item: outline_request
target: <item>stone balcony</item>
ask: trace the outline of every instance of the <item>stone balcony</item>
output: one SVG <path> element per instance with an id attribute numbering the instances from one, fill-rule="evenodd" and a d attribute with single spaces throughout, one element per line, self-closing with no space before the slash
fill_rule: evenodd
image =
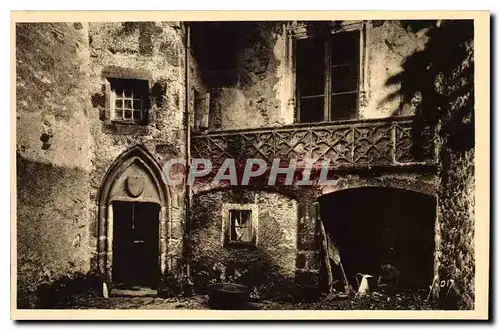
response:
<path id="1" fill-rule="evenodd" d="M 392 117 L 382 119 L 356 120 L 309 124 L 299 124 L 268 128 L 240 130 L 232 130 L 193 134 L 191 142 L 192 158 L 201 158 L 210 159 L 214 167 L 220 166 L 226 158 L 233 158 L 237 160 L 244 160 L 250 158 L 260 158 L 271 164 L 273 159 L 278 158 L 282 160 L 294 158 L 298 160 L 309 158 L 329 161 L 330 169 L 346 170 L 367 169 L 376 167 L 389 168 L 401 168 L 409 170 L 421 168 L 434 168 L 436 163 L 435 136 L 434 131 L 431 127 L 418 125 L 414 117 Z"/>

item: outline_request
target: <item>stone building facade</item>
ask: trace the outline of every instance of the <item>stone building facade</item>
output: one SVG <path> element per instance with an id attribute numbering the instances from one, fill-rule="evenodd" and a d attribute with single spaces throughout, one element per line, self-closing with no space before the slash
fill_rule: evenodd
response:
<path id="1" fill-rule="evenodd" d="M 473 145 L 460 149 L 449 149 L 447 139 L 437 134 L 443 120 L 425 121 L 421 109 L 429 106 L 425 87 L 410 93 L 412 80 L 403 79 L 412 58 L 427 51 L 437 22 L 373 21 L 334 21 L 330 22 L 230 22 L 17 23 L 16 27 L 17 231 L 18 302 L 30 307 L 40 286 L 67 277 L 94 275 L 111 290 L 120 288 L 120 282 L 152 286 L 162 294 L 180 294 L 188 289 L 204 294 L 208 283 L 227 281 L 248 284 L 256 297 L 287 298 L 324 291 L 326 259 L 322 243 L 327 232 L 338 244 L 350 282 L 354 285 L 356 272 L 375 272 L 385 264 L 395 265 L 409 278 L 425 278 L 415 286 L 431 288 L 438 298 L 442 279 L 467 273 L 467 282 L 456 281 L 454 289 L 460 308 L 473 308 L 473 244 L 474 220 Z M 163 164 L 172 159 L 209 158 L 218 167 L 226 159 L 260 158 L 265 160 L 309 157 L 327 159 L 334 174 L 334 184 L 323 186 L 269 186 L 259 181 L 247 186 L 228 187 L 205 180 L 190 186 L 167 186 Z M 471 40 L 458 40 L 455 47 L 470 43 L 462 59 L 466 67 L 473 64 Z M 452 180 L 458 180 L 459 197 L 446 193 Z M 468 233 L 457 238 L 448 232 L 449 226 Z M 351 251 L 380 251 L 371 258 Z M 411 257 L 424 273 L 420 274 L 407 260 Z M 452 163 L 452 170 L 442 166 L 443 159 Z M 454 97 L 453 91 L 441 91 L 441 95 Z M 448 80 L 458 73 L 450 68 Z M 474 73 L 463 69 L 469 80 Z M 372 224 L 390 218 L 382 226 Z M 380 202 L 390 210 L 380 211 Z M 410 227 L 415 235 L 404 234 Z M 459 214 L 447 213 L 460 208 Z"/>

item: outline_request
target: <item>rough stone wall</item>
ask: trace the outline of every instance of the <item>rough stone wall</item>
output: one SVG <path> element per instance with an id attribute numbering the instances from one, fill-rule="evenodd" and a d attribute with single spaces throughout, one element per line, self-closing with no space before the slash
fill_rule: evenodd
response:
<path id="1" fill-rule="evenodd" d="M 436 263 L 437 276 L 435 289 L 447 307 L 463 309 L 473 309 L 475 296 L 475 260 L 474 256 L 475 222 L 475 168 L 474 135 L 474 69 L 473 46 L 473 21 L 454 21 L 445 23 L 436 31 L 434 47 L 438 44 L 443 47 L 440 70 L 436 81 L 437 91 L 443 98 L 440 116 L 440 161 L 438 169 L 438 229 Z"/>
<path id="2" fill-rule="evenodd" d="M 474 157 L 474 149 L 466 152 L 457 152 L 447 149 L 444 153 L 442 160 L 447 173 L 441 173 L 439 183 L 438 236 L 437 265 L 438 277 L 435 285 L 439 287 L 439 298 L 443 299 L 448 307 L 464 309 L 473 309 L 475 293 L 475 270 L 474 243 L 475 227 L 474 206 L 475 202 Z"/>
<path id="3" fill-rule="evenodd" d="M 282 195 L 275 193 L 248 190 L 237 192 L 229 190 L 208 191 L 194 196 L 191 227 L 189 238 L 191 248 L 190 265 L 196 292 L 205 293 L 207 284 L 216 282 L 225 281 L 240 283 L 248 285 L 253 289 L 253 295 L 259 297 L 277 297 L 290 294 L 294 284 L 296 265 L 297 241 L 297 204 L 294 200 Z M 256 203 L 258 207 L 258 242 L 256 248 L 242 248 L 223 246 L 222 241 L 222 211 L 223 203 Z"/>
<path id="4" fill-rule="evenodd" d="M 91 218 L 97 222 L 97 195 L 106 172 L 117 157 L 132 146 L 139 144 L 149 152 L 161 166 L 168 159 L 186 157 L 185 92 L 185 63 L 184 26 L 178 22 L 119 22 L 115 23 L 90 23 L 90 31 L 91 73 L 90 77 L 92 92 L 93 108 L 90 116 L 92 139 L 91 145 L 93 170 L 90 177 L 91 187 Z M 117 68 L 117 72 L 131 70 L 144 73 L 150 80 L 150 97 L 149 122 L 145 129 L 129 131 L 125 130 L 109 131 L 104 122 L 100 120 L 99 114 L 104 105 L 105 96 L 102 87 L 104 82 L 103 73 L 110 68 Z M 170 189 L 168 210 L 170 225 L 184 229 L 185 219 L 185 188 Z M 181 233 L 180 237 L 169 242 L 168 250 L 178 259 L 176 264 L 181 267 L 183 246 Z M 97 237 L 94 238 L 92 245 L 97 243 Z M 92 233 L 97 236 L 97 230 Z M 92 246 L 96 252 L 96 246 Z M 176 269 L 179 273 L 182 269 Z"/>
<path id="5" fill-rule="evenodd" d="M 18 302 L 20 307 L 29 307 L 37 303 L 35 292 L 39 285 L 78 273 L 85 273 L 89 271 L 91 252 L 88 247 L 89 219 L 88 207 L 90 162 L 89 157 L 89 112 L 91 108 L 88 78 L 89 61 L 88 42 L 88 25 L 84 23 L 17 23 L 16 28 L 16 70 L 17 198 L 17 232 Z"/>

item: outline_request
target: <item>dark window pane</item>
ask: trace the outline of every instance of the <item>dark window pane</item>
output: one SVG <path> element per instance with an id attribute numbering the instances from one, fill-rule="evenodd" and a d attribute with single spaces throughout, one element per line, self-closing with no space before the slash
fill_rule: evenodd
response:
<path id="1" fill-rule="evenodd" d="M 236 228 L 234 224 L 234 222 L 232 219 L 231 223 L 230 232 L 230 236 L 229 240 L 232 241 L 236 241 Z"/>
<path id="2" fill-rule="evenodd" d="M 357 63 L 359 58 L 359 31 L 354 31 L 350 32 L 344 32 L 331 35 L 331 64 Z"/>
<path id="3" fill-rule="evenodd" d="M 237 241 L 238 237 L 237 233 L 237 229 L 240 217 L 240 213 L 239 210 L 231 210 L 230 213 L 230 241 Z"/>
<path id="4" fill-rule="evenodd" d="M 319 122 L 324 120 L 324 97 L 317 97 L 313 98 L 300 98 L 300 122 Z"/>
<path id="5" fill-rule="evenodd" d="M 303 39 L 297 40 L 297 54 L 296 69 L 299 74 L 312 69 L 312 68 L 322 70 L 324 70 L 325 52 L 325 44 L 324 39 L 314 38 Z"/>
<path id="6" fill-rule="evenodd" d="M 141 109 L 141 101 L 139 100 L 134 100 L 133 103 L 133 108 L 136 109 Z"/>
<path id="7" fill-rule="evenodd" d="M 130 110 L 124 110 L 124 119 L 131 119 L 132 117 L 132 111 Z"/>
<path id="8" fill-rule="evenodd" d="M 125 94 L 124 92 L 125 97 L 130 97 L 128 98 L 132 97 L 132 89 L 125 89 Z"/>
<path id="9" fill-rule="evenodd" d="M 117 99 L 115 104 L 116 108 L 120 108 L 120 110 L 123 106 L 123 102 L 122 99 L 119 99 L 118 101 Z"/>
<path id="10" fill-rule="evenodd" d="M 358 77 L 357 66 L 335 66 L 331 68 L 331 90 L 333 93 L 340 92 L 357 91 L 358 87 Z"/>
<path id="11" fill-rule="evenodd" d="M 312 38 L 302 39 L 297 41 L 297 84 L 299 96 L 309 96 L 323 94 L 324 92 L 325 68 L 325 45 L 324 40 Z"/>
<path id="12" fill-rule="evenodd" d="M 113 86 L 112 84 L 112 89 L 114 92 L 117 98 L 122 98 L 123 96 L 123 88 L 119 86 Z"/>
<path id="13" fill-rule="evenodd" d="M 124 108 L 128 109 L 132 109 L 132 101 L 130 100 L 125 100 L 124 103 Z"/>
<path id="14" fill-rule="evenodd" d="M 324 70 L 312 69 L 308 71 L 305 71 L 297 77 L 298 83 L 299 95 L 300 97 L 305 96 L 310 96 L 324 94 L 324 77 L 325 73 Z"/>
<path id="15" fill-rule="evenodd" d="M 136 120 L 140 120 L 141 118 L 141 112 L 139 111 L 133 111 L 133 116 L 134 118 L 132 119 Z"/>
<path id="16" fill-rule="evenodd" d="M 331 104 L 331 120 L 354 119 L 356 115 L 357 111 L 357 93 L 352 93 L 350 94 L 332 95 Z"/>

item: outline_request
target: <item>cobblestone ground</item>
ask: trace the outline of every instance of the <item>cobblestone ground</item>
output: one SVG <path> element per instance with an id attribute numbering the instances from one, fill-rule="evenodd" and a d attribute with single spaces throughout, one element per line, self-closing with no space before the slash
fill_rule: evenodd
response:
<path id="1" fill-rule="evenodd" d="M 209 309 L 206 298 L 202 296 L 174 298 L 142 297 L 111 297 L 107 299 L 100 297 L 88 297 L 82 297 L 75 299 L 74 303 L 63 308 L 78 309 Z"/>
<path id="2" fill-rule="evenodd" d="M 283 302 L 264 300 L 249 302 L 247 309 L 254 310 L 434 310 L 440 308 L 430 302 L 427 302 L 420 294 L 397 294 L 391 297 L 376 292 L 364 297 L 360 297 L 346 300 L 339 300 L 335 297 L 326 297 L 314 302 Z M 174 298 L 142 297 L 111 297 L 107 299 L 101 297 L 89 296 L 74 297 L 71 303 L 59 306 L 57 308 L 74 309 L 149 309 L 153 310 L 192 309 L 198 310 L 209 309 L 207 296 L 179 297 Z"/>
<path id="3" fill-rule="evenodd" d="M 83 297 L 75 299 L 74 303 L 64 306 L 59 307 L 69 309 L 139 309 L 162 310 L 182 309 L 205 310 L 211 309 L 208 305 L 208 297 L 204 296 L 194 296 L 192 297 L 160 298 L 148 297 L 111 297 L 107 299 L 99 297 Z M 260 301 L 258 302 L 249 302 L 247 309 L 255 310 L 278 309 L 296 309 L 293 304 L 280 302 L 266 301 Z"/>

